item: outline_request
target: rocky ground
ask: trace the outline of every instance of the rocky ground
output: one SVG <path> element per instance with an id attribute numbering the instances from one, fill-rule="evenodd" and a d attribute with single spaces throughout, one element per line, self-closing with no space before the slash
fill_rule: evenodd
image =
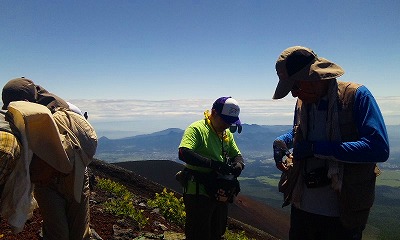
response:
<path id="1" fill-rule="evenodd" d="M 155 193 L 159 193 L 163 191 L 163 186 L 124 169 L 101 161 L 96 160 L 90 164 L 90 172 L 97 178 L 107 178 L 125 185 L 137 198 L 134 205 L 138 209 L 142 209 L 144 214 L 149 220 L 147 225 L 140 229 L 135 221 L 118 217 L 104 211 L 103 204 L 110 196 L 104 191 L 94 186 L 91 196 L 90 207 L 91 221 L 90 225 L 93 230 L 92 239 L 118 239 L 122 240 L 127 239 L 136 239 L 140 240 L 151 239 L 184 239 L 183 228 L 168 221 L 155 211 L 146 205 L 147 200 L 154 197 Z M 15 240 L 41 239 L 40 235 L 41 223 L 40 209 L 36 209 L 32 218 L 28 220 L 24 229 L 20 234 L 12 234 L 6 222 L 1 219 L 0 226 L 0 239 Z M 276 238 L 264 232 L 247 225 L 229 217 L 229 224 L 228 228 L 234 231 L 244 231 L 249 238 L 267 240 Z"/>

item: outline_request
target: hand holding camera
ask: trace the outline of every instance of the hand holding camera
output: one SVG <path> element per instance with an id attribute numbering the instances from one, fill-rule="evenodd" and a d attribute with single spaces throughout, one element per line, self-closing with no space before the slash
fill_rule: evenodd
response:
<path id="1" fill-rule="evenodd" d="M 231 173 L 232 169 L 230 166 L 223 162 L 219 161 L 211 160 L 210 163 L 210 167 L 217 172 L 223 175 L 227 175 Z"/>
<path id="2" fill-rule="evenodd" d="M 287 171 L 289 167 L 286 160 L 284 162 L 283 157 L 291 158 L 292 157 L 290 152 L 286 144 L 286 143 L 281 140 L 275 140 L 273 144 L 274 159 L 276 164 L 276 166 L 279 170 L 283 171 Z"/>

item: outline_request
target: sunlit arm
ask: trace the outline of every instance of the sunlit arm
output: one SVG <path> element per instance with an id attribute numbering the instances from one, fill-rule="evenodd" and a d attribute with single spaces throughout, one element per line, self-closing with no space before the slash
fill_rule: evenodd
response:
<path id="1" fill-rule="evenodd" d="M 386 127 L 379 107 L 376 101 L 370 92 L 365 86 L 361 86 L 356 93 L 354 105 L 354 116 L 359 136 L 359 140 L 350 142 L 314 142 L 314 155 L 332 156 L 339 161 L 359 163 L 364 162 L 383 162 L 387 160 L 389 156 L 389 142 Z"/>

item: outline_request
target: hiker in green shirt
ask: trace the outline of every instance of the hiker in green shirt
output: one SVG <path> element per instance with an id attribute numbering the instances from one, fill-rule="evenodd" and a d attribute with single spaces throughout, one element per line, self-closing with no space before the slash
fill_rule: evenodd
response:
<path id="1" fill-rule="evenodd" d="M 203 240 L 212 239 L 220 239 L 225 232 L 227 223 L 228 203 L 233 201 L 234 196 L 240 191 L 239 183 L 237 179 L 244 167 L 244 163 L 243 158 L 239 149 L 235 142 L 232 132 L 237 129 L 240 134 L 241 130 L 241 123 L 238 116 L 239 116 L 240 109 L 236 100 L 230 97 L 221 97 L 216 100 L 213 105 L 211 111 L 206 110 L 204 119 L 192 123 L 184 132 L 179 148 L 179 159 L 185 162 L 184 179 L 186 180 L 180 182 L 184 184 L 184 200 L 186 213 L 185 234 L 187 240 L 199 239 Z"/>

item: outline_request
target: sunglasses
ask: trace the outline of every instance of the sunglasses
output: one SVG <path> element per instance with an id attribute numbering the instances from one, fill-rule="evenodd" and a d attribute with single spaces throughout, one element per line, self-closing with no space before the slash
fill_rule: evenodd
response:
<path id="1" fill-rule="evenodd" d="M 240 125 L 231 125 L 229 128 L 231 133 L 235 133 L 237 130 L 239 134 L 242 132 L 242 126 Z"/>

